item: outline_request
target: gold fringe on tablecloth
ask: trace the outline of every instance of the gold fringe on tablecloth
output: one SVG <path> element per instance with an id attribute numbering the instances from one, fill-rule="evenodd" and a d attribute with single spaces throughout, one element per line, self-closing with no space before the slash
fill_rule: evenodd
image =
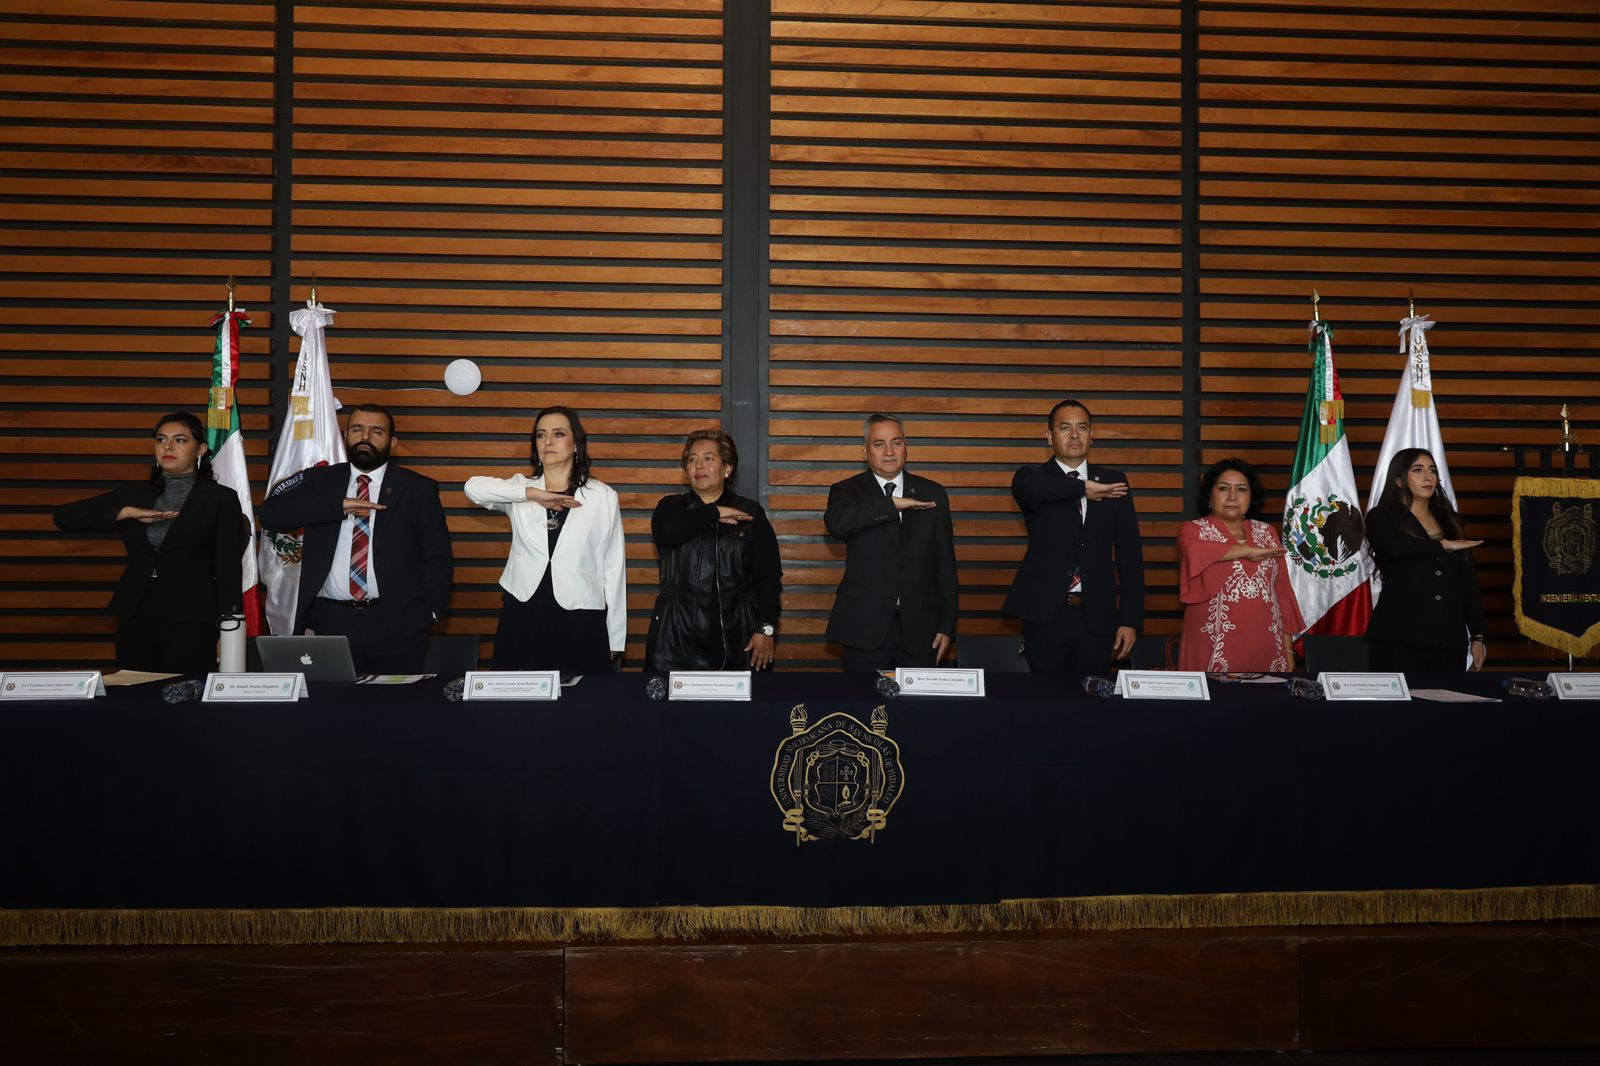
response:
<path id="1" fill-rule="evenodd" d="M 101 946 L 519 942 L 569 944 L 720 938 L 789 938 L 1016 932 L 1498 922 L 1600 917 L 1600 885 L 1575 885 L 1481 889 L 1117 896 L 1013 900 L 993 904 L 815 908 L 758 906 L 629 908 L 379 908 L 343 907 L 292 909 L 0 909 L 0 946 Z"/>

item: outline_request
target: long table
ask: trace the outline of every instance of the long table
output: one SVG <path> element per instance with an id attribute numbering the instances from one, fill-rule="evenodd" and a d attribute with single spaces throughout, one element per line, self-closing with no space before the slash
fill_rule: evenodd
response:
<path id="1" fill-rule="evenodd" d="M 1216 685 L 1211 703 L 1091 699 L 1071 679 L 991 674 L 987 699 L 878 698 L 869 676 L 780 673 L 757 677 L 751 703 L 650 702 L 638 673 L 587 677 L 555 703 L 448 703 L 437 680 L 404 687 L 319 686 L 299 705 L 163 705 L 157 686 L 118 690 L 92 703 L 7 704 L 0 750 L 0 905 L 9 908 L 188 908 L 966 904 L 1039 897 L 1558 885 L 1600 883 L 1600 705 L 1507 699 L 1497 704 L 1303 702 L 1276 685 Z M 770 791 L 774 759 L 798 703 L 813 722 L 839 711 L 866 721 L 883 704 L 904 773 L 904 790 L 873 839 L 796 841 Z M 1503 696 L 1493 676 L 1414 679 Z"/>

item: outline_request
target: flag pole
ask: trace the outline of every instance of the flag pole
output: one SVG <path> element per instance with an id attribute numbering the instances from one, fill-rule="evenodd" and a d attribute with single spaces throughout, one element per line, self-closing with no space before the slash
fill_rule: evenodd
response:
<path id="1" fill-rule="evenodd" d="M 228 313 L 231 314 L 235 312 L 235 277 L 231 274 L 227 279 L 226 283 L 228 299 L 227 308 Z"/>
<path id="2" fill-rule="evenodd" d="M 1312 295 L 1313 313 L 1313 322 L 1320 322 L 1319 307 L 1320 296 L 1315 288 Z"/>

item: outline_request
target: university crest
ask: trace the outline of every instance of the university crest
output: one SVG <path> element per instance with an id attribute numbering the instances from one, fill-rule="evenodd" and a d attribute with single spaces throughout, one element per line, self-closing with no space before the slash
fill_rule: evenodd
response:
<path id="1" fill-rule="evenodd" d="M 1365 540 L 1364 519 L 1359 507 L 1331 492 L 1326 499 L 1319 497 L 1313 500 L 1301 495 L 1290 502 L 1283 528 L 1290 563 L 1321 579 L 1337 578 L 1355 572 L 1361 565 L 1360 552 Z"/>
<path id="2" fill-rule="evenodd" d="M 1551 504 L 1551 518 L 1544 524 L 1543 547 L 1549 567 L 1557 575 L 1585 574 L 1589 571 L 1594 561 L 1597 537 L 1592 502 L 1572 503 L 1565 507 L 1558 501 Z"/>
<path id="3" fill-rule="evenodd" d="M 783 829 L 795 834 L 796 844 L 834 837 L 873 841 L 878 830 L 885 829 L 889 812 L 903 790 L 904 776 L 897 743 L 886 735 L 888 714 L 882 705 L 872 712 L 870 728 L 848 713 L 829 714 L 811 726 L 804 705 L 797 705 L 790 713 L 791 735 L 777 748 L 771 779 L 771 793 L 783 815 Z"/>

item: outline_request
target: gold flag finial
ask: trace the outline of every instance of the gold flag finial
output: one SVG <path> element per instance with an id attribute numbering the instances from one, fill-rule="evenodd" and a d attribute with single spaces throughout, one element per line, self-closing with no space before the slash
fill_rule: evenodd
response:
<path id="1" fill-rule="evenodd" d="M 1415 309 L 1414 290 L 1408 290 L 1408 317 L 1415 317 L 1416 313 Z"/>
<path id="2" fill-rule="evenodd" d="M 1314 288 L 1312 297 L 1313 311 L 1313 321 L 1316 322 L 1320 321 L 1319 307 L 1320 297 L 1319 293 Z"/>
<path id="3" fill-rule="evenodd" d="M 308 307 L 315 307 L 317 303 L 317 282 L 315 272 L 311 277 L 311 284 L 308 302 Z"/>
<path id="4" fill-rule="evenodd" d="M 228 302 L 227 309 L 230 314 L 234 312 L 235 308 L 235 279 L 233 275 L 230 275 L 227 280 Z"/>

